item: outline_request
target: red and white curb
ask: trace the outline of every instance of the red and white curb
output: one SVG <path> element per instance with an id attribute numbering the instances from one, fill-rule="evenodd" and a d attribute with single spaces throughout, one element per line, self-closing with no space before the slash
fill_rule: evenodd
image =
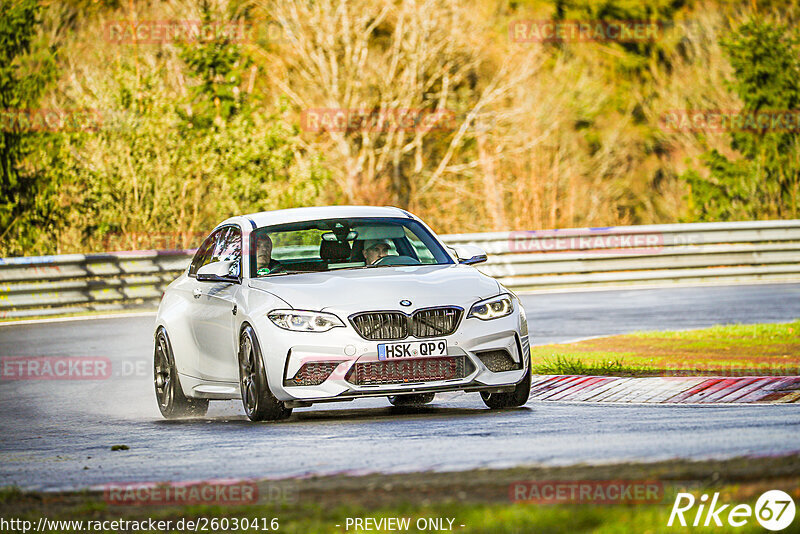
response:
<path id="1" fill-rule="evenodd" d="M 599 376 L 565 375 L 532 376 L 530 399 L 544 401 L 567 401 L 629 403 L 671 403 L 683 404 L 706 403 L 796 403 L 800 400 L 800 376 L 740 377 L 733 378 L 715 377 L 660 377 L 630 378 Z"/>

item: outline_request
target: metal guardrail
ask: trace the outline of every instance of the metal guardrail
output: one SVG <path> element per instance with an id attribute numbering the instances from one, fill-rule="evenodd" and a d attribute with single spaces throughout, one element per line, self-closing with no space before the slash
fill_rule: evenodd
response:
<path id="1" fill-rule="evenodd" d="M 800 280 L 800 220 L 684 224 L 447 235 L 441 237 L 448 245 L 475 244 L 487 250 L 490 260 L 477 268 L 516 290 L 627 285 L 655 285 Z M 22 317 L 104 310 L 144 308 L 154 309 L 165 287 L 187 267 L 193 251 L 181 251 L 144 251 L 10 258 L 0 258 L 0 317 Z"/>
<path id="2" fill-rule="evenodd" d="M 135 251 L 94 254 L 75 254 L 51 256 L 7 258 L 0 259 L 0 317 L 21 317 L 83 312 L 88 311 L 142 308 L 155 309 L 165 287 L 186 268 L 194 251 Z"/>

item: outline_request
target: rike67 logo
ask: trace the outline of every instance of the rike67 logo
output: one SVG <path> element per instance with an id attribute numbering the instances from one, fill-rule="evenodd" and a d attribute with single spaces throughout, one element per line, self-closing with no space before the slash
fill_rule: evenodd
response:
<path id="1" fill-rule="evenodd" d="M 731 504 L 718 505 L 719 493 L 714 493 L 710 501 L 708 495 L 704 494 L 697 500 L 693 494 L 687 493 L 678 493 L 667 524 L 670 528 L 676 522 L 682 526 L 723 526 L 723 521 L 732 527 L 743 527 L 753 518 L 764 528 L 773 531 L 780 531 L 791 525 L 795 517 L 796 510 L 794 501 L 790 495 L 780 490 L 771 490 L 762 494 L 758 499 L 754 507 L 746 504 L 738 504 L 731 508 Z"/>

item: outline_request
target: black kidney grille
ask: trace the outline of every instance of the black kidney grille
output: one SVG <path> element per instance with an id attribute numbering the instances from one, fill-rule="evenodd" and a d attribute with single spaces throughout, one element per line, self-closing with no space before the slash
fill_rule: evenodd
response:
<path id="1" fill-rule="evenodd" d="M 456 329 L 459 323 L 462 312 L 461 308 L 449 307 L 443 307 L 420 310 L 413 314 L 411 321 L 411 335 L 418 338 L 428 338 L 452 334 Z"/>
<path id="2" fill-rule="evenodd" d="M 385 340 L 402 339 L 408 336 L 408 325 L 407 316 L 401 312 L 367 312 L 355 316 L 351 318 L 353 325 L 359 334 L 366 339 L 371 340 Z"/>
<path id="3" fill-rule="evenodd" d="M 452 307 L 440 307 L 420 310 L 416 312 L 410 317 L 402 312 L 395 311 L 366 312 L 357 314 L 351 317 L 351 322 L 358 333 L 364 338 L 370 340 L 398 340 L 406 338 L 410 335 L 419 338 L 429 338 L 450 335 L 457 329 L 463 312 L 462 308 Z"/>

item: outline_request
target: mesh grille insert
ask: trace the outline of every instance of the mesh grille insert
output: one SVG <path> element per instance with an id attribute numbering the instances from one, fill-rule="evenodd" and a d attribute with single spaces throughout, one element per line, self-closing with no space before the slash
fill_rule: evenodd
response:
<path id="1" fill-rule="evenodd" d="M 310 362 L 303 365 L 292 379 L 288 381 L 288 385 L 309 386 L 319 385 L 327 379 L 339 364 L 341 362 Z"/>
<path id="2" fill-rule="evenodd" d="M 406 383 L 457 379 L 466 377 L 471 371 L 471 366 L 465 356 L 455 356 L 453 357 L 429 358 L 413 358 L 385 361 L 378 361 L 358 363 L 352 366 L 346 377 L 347 381 L 357 385 L 399 384 Z"/>
<path id="3" fill-rule="evenodd" d="M 521 369 L 520 364 L 514 361 L 509 353 L 505 350 L 491 350 L 493 351 L 478 352 L 476 354 L 483 364 L 492 372 L 500 372 Z"/>

